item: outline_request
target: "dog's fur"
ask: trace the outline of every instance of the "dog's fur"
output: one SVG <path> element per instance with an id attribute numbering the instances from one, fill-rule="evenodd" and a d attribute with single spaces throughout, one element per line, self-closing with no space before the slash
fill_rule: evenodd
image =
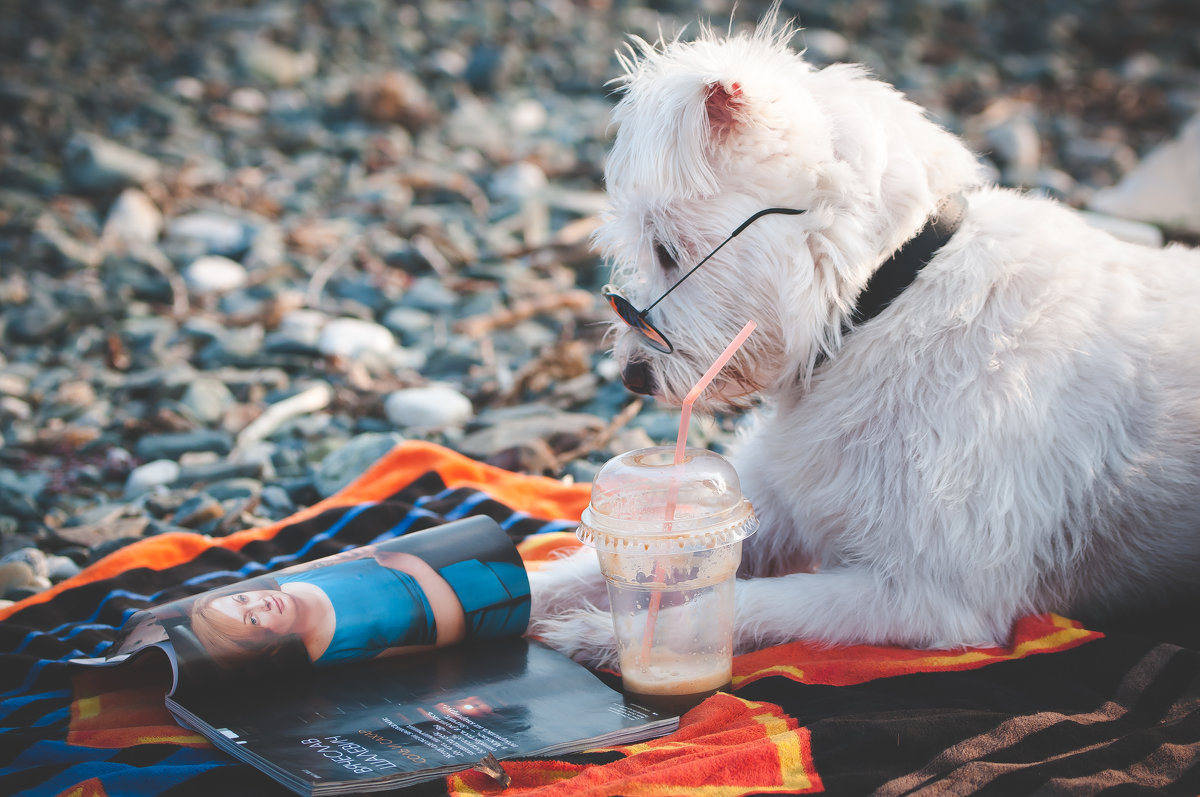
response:
<path id="1" fill-rule="evenodd" d="M 745 544 L 735 632 L 738 651 L 796 639 L 934 647 L 1004 643 L 1019 615 L 1048 610 L 1086 619 L 1195 594 L 1200 558 L 1200 255 L 1182 247 L 1156 249 L 1120 242 L 1054 202 L 982 185 L 978 163 L 964 145 L 890 87 L 849 64 L 816 70 L 786 46 L 793 32 L 770 17 L 754 34 L 721 37 L 705 29 L 695 42 L 636 43 L 626 58 L 625 93 L 614 112 L 619 129 L 606 173 L 611 212 L 598 237 L 635 305 L 645 307 L 752 212 L 774 205 L 808 209 L 802 216 L 767 216 L 733 241 L 652 311 L 650 318 L 675 343 L 675 353 L 659 355 L 622 330 L 614 347 L 628 384 L 677 404 L 748 318 L 760 326 L 701 399 L 711 410 L 762 406 L 732 458 L 763 526 Z M 612 625 L 594 554 L 587 549 L 534 576 L 534 632 L 582 661 L 613 663 Z M 962 190 L 970 206 L 959 230 L 901 295 L 878 316 L 843 335 L 843 325 L 872 272 L 921 228 L 942 198 Z"/>

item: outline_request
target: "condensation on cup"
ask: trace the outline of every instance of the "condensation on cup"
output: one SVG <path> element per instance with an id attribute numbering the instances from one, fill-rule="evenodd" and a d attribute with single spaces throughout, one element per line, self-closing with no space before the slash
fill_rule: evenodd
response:
<path id="1" fill-rule="evenodd" d="M 596 549 L 608 585 L 624 690 L 631 699 L 659 709 L 681 713 L 731 683 L 735 574 L 741 559 L 741 541 L 758 529 L 758 521 L 749 502 L 743 497 L 736 472 L 728 460 L 712 451 L 687 447 L 681 462 L 676 463 L 674 447 L 655 447 L 627 452 L 608 461 L 594 479 L 589 506 L 584 510 L 577 534 L 581 541 Z"/>

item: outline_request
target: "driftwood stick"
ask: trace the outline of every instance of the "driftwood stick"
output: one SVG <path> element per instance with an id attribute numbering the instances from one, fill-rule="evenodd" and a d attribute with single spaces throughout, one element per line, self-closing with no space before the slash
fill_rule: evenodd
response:
<path id="1" fill-rule="evenodd" d="M 637 416 L 643 406 L 643 400 L 639 398 L 624 407 L 610 422 L 607 426 L 575 448 L 557 455 L 556 460 L 557 467 L 560 468 L 572 460 L 589 454 L 607 444 L 617 432 Z"/>
<path id="2" fill-rule="evenodd" d="M 343 243 L 334 248 L 332 252 L 322 261 L 314 271 L 307 287 L 305 295 L 305 306 L 310 307 L 317 307 L 322 293 L 327 282 L 339 268 L 346 263 L 356 242 L 353 238 L 348 238 Z"/>
<path id="3" fill-rule="evenodd" d="M 481 338 L 498 329 L 511 326 L 538 315 L 565 309 L 575 311 L 582 311 L 592 308 L 595 299 L 590 292 L 580 289 L 572 289 L 555 294 L 527 300 L 517 300 L 511 303 L 510 307 L 491 313 L 474 316 L 461 320 L 454 325 L 455 331 L 475 338 Z"/>

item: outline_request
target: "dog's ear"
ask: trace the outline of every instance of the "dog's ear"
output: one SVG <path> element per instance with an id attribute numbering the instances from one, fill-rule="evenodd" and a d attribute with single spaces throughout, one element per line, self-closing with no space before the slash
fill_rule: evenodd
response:
<path id="1" fill-rule="evenodd" d="M 736 82 L 723 83 L 719 80 L 708 84 L 705 97 L 705 107 L 713 139 L 717 141 L 724 140 L 733 129 L 736 123 L 744 101 L 741 86 Z"/>

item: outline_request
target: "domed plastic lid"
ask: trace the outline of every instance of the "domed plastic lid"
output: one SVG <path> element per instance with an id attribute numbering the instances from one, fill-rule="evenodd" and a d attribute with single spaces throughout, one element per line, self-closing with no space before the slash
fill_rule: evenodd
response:
<path id="1" fill-rule="evenodd" d="M 749 501 L 743 497 L 738 477 L 731 463 L 719 454 L 704 449 L 687 448 L 682 464 L 674 465 L 674 447 L 663 446 L 636 450 L 617 456 L 605 464 L 593 481 L 590 505 L 583 511 L 577 535 L 582 542 L 603 551 L 618 553 L 669 553 L 702 550 L 732 544 L 752 534 L 759 525 Z"/>

